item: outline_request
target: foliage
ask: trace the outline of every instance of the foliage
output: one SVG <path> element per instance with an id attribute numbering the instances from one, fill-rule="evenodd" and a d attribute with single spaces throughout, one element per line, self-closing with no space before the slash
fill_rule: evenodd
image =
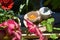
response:
<path id="1" fill-rule="evenodd" d="M 58 34 L 54 34 L 50 35 L 50 39 L 51 38 L 54 40 L 58 38 L 57 35 Z"/>
<path id="2" fill-rule="evenodd" d="M 9 19 L 13 19 L 17 22 L 18 22 L 19 24 L 20 20 L 17 16 L 16 17 L 13 11 L 11 10 L 7 11 L 0 8 L 0 23 L 1 23 L 8 20 Z"/>
<path id="3" fill-rule="evenodd" d="M 47 0 L 44 2 L 44 6 L 50 5 L 49 6 L 51 7 L 52 5 L 52 9 L 56 10 L 54 9 L 60 9 L 60 0 Z"/>
<path id="4" fill-rule="evenodd" d="M 13 11 L 10 11 L 8 12 L 0 8 L 0 23 L 1 23 L 11 18 L 13 14 Z"/>
<path id="5" fill-rule="evenodd" d="M 52 35 L 51 33 L 50 38 L 52 38 L 54 40 L 58 38 L 58 36 L 55 32 L 55 34 L 53 33 L 53 29 L 56 30 L 60 30 L 60 28 L 57 28 L 53 27 L 54 18 L 49 18 L 47 19 L 42 21 L 41 24 L 44 26 L 46 26 L 48 32 L 52 32 Z"/>
<path id="6" fill-rule="evenodd" d="M 40 23 L 44 26 L 46 26 L 48 32 L 52 32 L 53 30 L 52 31 L 53 25 L 52 25 L 54 21 L 54 18 L 49 18 L 46 20 L 44 20 Z"/>
<path id="7" fill-rule="evenodd" d="M 21 4 L 19 10 L 19 14 L 23 14 L 23 15 L 29 12 L 30 11 L 34 10 L 32 9 L 37 9 L 35 8 L 34 7 L 32 1 L 33 0 L 24 0 L 24 3 Z"/>
<path id="8" fill-rule="evenodd" d="M 48 32 L 51 32 L 54 31 L 52 30 L 57 28 L 54 28 L 53 27 L 54 18 L 49 18 L 47 19 L 42 21 L 41 23 L 44 27 L 45 25 Z M 52 38 L 54 40 L 58 38 L 57 35 L 58 34 L 53 34 L 53 32 L 50 36 L 50 38 Z"/>
<path id="9" fill-rule="evenodd" d="M 19 12 L 20 13 L 22 13 L 28 11 L 28 6 L 29 0 L 26 0 L 26 3 L 20 5 Z M 25 9 L 25 10 L 24 11 L 24 9 Z"/>

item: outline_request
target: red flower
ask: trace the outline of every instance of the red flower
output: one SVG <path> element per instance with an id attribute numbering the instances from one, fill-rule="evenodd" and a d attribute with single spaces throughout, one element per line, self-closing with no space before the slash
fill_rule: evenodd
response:
<path id="1" fill-rule="evenodd" d="M 10 10 L 13 6 L 14 3 L 13 0 L 0 0 L 0 4 L 1 4 L 3 9 L 6 10 Z"/>

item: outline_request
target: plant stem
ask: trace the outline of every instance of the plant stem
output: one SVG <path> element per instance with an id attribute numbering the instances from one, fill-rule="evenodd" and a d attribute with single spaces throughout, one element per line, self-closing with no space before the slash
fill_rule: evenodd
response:
<path id="1" fill-rule="evenodd" d="M 55 27 L 52 29 L 56 30 L 60 30 L 60 28 L 55 28 Z"/>
<path id="2" fill-rule="evenodd" d="M 26 0 L 26 4 L 28 7 L 29 0 Z"/>

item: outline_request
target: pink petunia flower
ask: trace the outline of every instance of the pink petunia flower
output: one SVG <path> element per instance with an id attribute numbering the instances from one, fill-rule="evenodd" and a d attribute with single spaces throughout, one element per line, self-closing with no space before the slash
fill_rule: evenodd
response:
<path id="1" fill-rule="evenodd" d="M 42 33 L 39 29 L 38 27 L 37 29 L 37 26 L 28 20 L 25 20 L 27 25 L 27 27 L 30 33 L 34 33 L 35 35 L 36 33 L 37 37 L 38 35 L 40 40 L 44 40 Z"/>
<path id="2" fill-rule="evenodd" d="M 19 26 L 14 20 L 10 19 L 6 21 L 1 24 L 0 23 L 0 27 L 4 28 L 6 25 L 5 31 L 7 31 L 10 36 L 14 36 L 13 37 L 12 40 L 21 40 L 21 31 Z M 12 35 L 12 34 L 13 34 L 14 35 Z"/>

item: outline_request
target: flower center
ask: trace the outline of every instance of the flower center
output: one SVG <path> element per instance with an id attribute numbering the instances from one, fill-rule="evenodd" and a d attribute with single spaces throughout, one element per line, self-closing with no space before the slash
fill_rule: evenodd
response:
<path id="1" fill-rule="evenodd" d="M 30 15 L 29 18 L 30 20 L 35 19 L 36 19 L 36 16 L 34 15 Z"/>
<path id="2" fill-rule="evenodd" d="M 35 19 L 39 16 L 38 15 L 36 11 L 31 11 L 33 12 L 29 12 L 27 15 L 29 20 L 37 20 Z"/>

